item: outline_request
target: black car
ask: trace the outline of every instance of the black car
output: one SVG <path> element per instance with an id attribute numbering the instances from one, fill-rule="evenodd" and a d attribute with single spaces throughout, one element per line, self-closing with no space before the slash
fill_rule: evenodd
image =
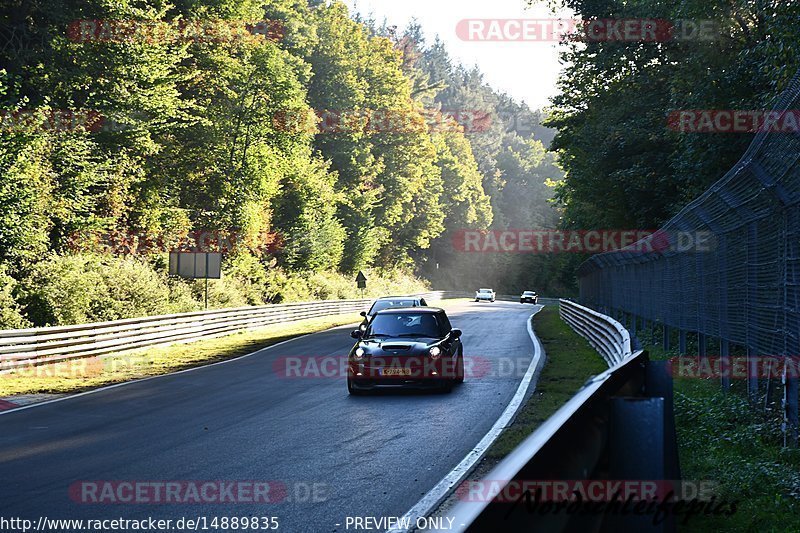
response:
<path id="1" fill-rule="evenodd" d="M 524 304 L 525 303 L 529 303 L 538 304 L 538 296 L 536 292 L 532 291 L 526 291 L 522 293 L 520 299 L 520 303 Z"/>
<path id="2" fill-rule="evenodd" d="M 357 329 L 350 334 L 358 340 L 348 356 L 348 391 L 352 394 L 359 394 L 376 387 L 395 387 L 436 388 L 449 392 L 454 384 L 464 382 L 464 364 L 461 331 L 452 327 L 444 310 L 431 307 L 389 309 L 380 311 L 371 319 L 365 331 Z"/>
<path id="3" fill-rule="evenodd" d="M 372 305 L 369 311 L 360 313 L 364 319 L 359 327 L 361 331 L 365 331 L 371 319 L 380 311 L 385 309 L 407 307 L 426 307 L 427 303 L 424 298 L 418 297 L 406 297 L 390 296 L 377 299 Z"/>

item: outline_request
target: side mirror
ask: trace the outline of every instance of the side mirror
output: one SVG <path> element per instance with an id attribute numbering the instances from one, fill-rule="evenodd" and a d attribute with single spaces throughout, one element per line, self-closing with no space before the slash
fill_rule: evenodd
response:
<path id="1" fill-rule="evenodd" d="M 360 329 L 356 329 L 351 332 L 351 337 L 355 339 L 359 339 L 362 338 L 363 334 L 363 333 Z"/>
<path id="2" fill-rule="evenodd" d="M 452 337 L 456 339 L 460 338 L 462 335 L 462 331 L 459 329 L 452 329 L 451 332 Z"/>
<path id="3" fill-rule="evenodd" d="M 366 317 L 367 314 L 366 311 L 362 311 L 361 313 L 360 311 L 360 316 L 365 317 Z"/>

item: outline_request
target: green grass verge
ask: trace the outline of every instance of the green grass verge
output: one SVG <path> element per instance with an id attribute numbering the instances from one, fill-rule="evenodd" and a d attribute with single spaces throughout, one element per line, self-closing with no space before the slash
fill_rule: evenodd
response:
<path id="1" fill-rule="evenodd" d="M 601 357 L 588 343 L 560 319 L 557 306 L 547 306 L 535 316 L 533 322 L 535 332 L 542 344 L 546 355 L 546 362 L 533 393 L 526 405 L 521 408 L 513 424 L 503 432 L 487 453 L 489 459 L 502 459 L 515 448 L 579 390 L 589 377 L 607 371 L 607 366 Z"/>
<path id="2" fill-rule="evenodd" d="M 719 484 L 717 500 L 737 501 L 737 511 L 732 517 L 696 516 L 686 525 L 681 527 L 681 531 L 779 532 L 788 531 L 800 531 L 800 450 L 783 448 L 779 405 L 765 409 L 763 403 L 753 407 L 746 398 L 746 381 L 737 379 L 728 393 L 722 390 L 719 380 L 676 378 L 674 382 L 675 414 L 682 477 L 686 480 L 710 480 Z M 658 346 L 650 345 L 648 349 L 653 360 L 676 356 L 677 352 L 666 353 Z"/>
<path id="3" fill-rule="evenodd" d="M 189 368 L 229 359 L 248 354 L 268 346 L 302 335 L 360 321 L 361 317 L 356 314 L 339 315 L 339 316 L 310 319 L 284 324 L 277 324 L 251 332 L 240 333 L 224 337 L 149 349 L 103 358 L 89 358 L 27 368 L 19 372 L 0 375 L 0 397 L 41 393 L 74 393 L 141 378 L 170 373 Z"/>

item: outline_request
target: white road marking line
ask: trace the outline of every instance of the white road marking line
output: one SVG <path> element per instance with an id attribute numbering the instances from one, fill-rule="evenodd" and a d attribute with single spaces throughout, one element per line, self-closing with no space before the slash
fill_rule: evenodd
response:
<path id="1" fill-rule="evenodd" d="M 405 518 L 415 526 L 407 529 L 390 529 L 386 533 L 407 533 L 416 528 L 416 519 L 427 516 L 450 495 L 453 490 L 468 476 L 516 414 L 520 407 L 543 354 L 543 349 L 532 328 L 532 319 L 544 306 L 540 306 L 527 320 L 527 330 L 534 347 L 534 354 L 531 362 L 514 396 L 504 411 L 489 431 L 458 465 L 451 470 L 448 474 L 413 506 L 398 522 L 403 523 Z"/>

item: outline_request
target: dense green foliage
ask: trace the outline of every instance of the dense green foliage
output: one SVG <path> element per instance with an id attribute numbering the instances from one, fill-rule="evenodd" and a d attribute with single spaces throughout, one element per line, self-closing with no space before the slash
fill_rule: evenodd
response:
<path id="1" fill-rule="evenodd" d="M 800 3 L 777 0 L 692 0 L 677 2 L 654 0 L 551 0 L 549 4 L 571 7 L 580 19 L 646 19 L 713 21 L 717 28 L 709 39 L 656 42 L 573 42 L 561 57 L 568 65 L 561 77 L 549 125 L 558 129 L 553 146 L 567 175 L 557 195 L 566 204 L 565 223 L 573 228 L 631 228 L 654 229 L 723 176 L 742 156 L 754 135 L 746 133 L 680 133 L 667 128 L 669 113 L 678 110 L 766 110 L 800 66 L 800 58 L 795 49 L 799 35 Z"/>
<path id="2" fill-rule="evenodd" d="M 353 295 L 352 276 L 359 269 L 371 269 L 372 288 L 418 291 L 424 286 L 407 273 L 430 274 L 434 262 L 450 266 L 452 287 L 463 287 L 467 261 L 487 272 L 497 271 L 498 258 L 458 258 L 448 239 L 455 230 L 513 223 L 542 225 L 552 222 L 552 215 L 542 215 L 552 194 L 543 182 L 560 176 L 543 144 L 552 138 L 538 114 L 487 87 L 478 71 L 453 64 L 439 41 L 426 48 L 418 26 L 403 34 L 350 15 L 343 3 L 299 0 L 99 1 L 69 2 L 10 0 L 0 10 L 3 44 L 0 50 L 0 177 L 0 327 L 81 322 L 196 309 L 203 300 L 203 284 L 167 277 L 165 252 L 205 229 L 235 237 L 236 246 L 225 255 L 223 279 L 210 284 L 210 304 L 217 307 Z M 430 110 L 477 109 L 507 120 L 493 120 L 489 131 L 474 133 L 456 123 L 424 125 Z M 320 130 L 314 115 L 372 113 L 378 110 L 402 118 L 403 128 L 378 128 L 365 120 L 330 131 Z M 269 35 L 250 23 L 275 20 Z"/>

